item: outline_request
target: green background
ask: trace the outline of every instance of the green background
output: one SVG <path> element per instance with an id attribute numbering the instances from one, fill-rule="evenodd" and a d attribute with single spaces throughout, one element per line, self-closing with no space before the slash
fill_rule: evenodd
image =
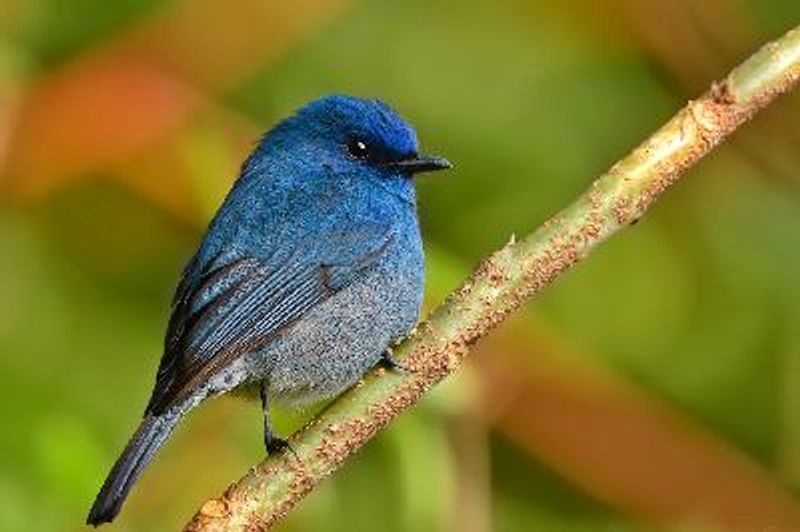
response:
<path id="1" fill-rule="evenodd" d="M 151 389 L 174 282 L 258 133 L 308 100 L 333 91 L 381 97 L 415 124 L 425 151 L 446 155 L 457 168 L 419 181 L 420 215 L 428 252 L 428 309 L 459 284 L 481 256 L 539 225 L 689 100 L 763 43 L 800 23 L 800 4 L 794 0 L 609 0 L 602 2 L 442 1 L 200 1 L 0 0 L 0 530 L 79 530 L 97 488 L 137 422 Z M 279 530 L 349 530 L 586 531 L 800 529 L 800 97 L 783 98 L 690 172 L 639 224 L 615 238 L 566 275 L 478 350 L 471 365 L 390 427 L 285 520 Z M 221 398 L 190 415 L 149 468 L 110 530 L 174 530 L 263 456 L 258 405 Z M 282 412 L 277 423 L 286 434 L 301 424 L 302 414 Z"/>

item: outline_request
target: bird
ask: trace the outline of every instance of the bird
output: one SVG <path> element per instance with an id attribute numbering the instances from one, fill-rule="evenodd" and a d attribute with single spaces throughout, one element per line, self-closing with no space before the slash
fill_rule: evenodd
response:
<path id="1" fill-rule="evenodd" d="M 449 169 L 453 165 L 444 157 L 420 155 L 416 130 L 385 102 L 333 93 L 308 103 L 264 134 L 243 164 L 235 182 L 212 219 L 196 251 L 183 270 L 172 301 L 163 350 L 152 393 L 140 423 L 105 480 L 88 514 L 87 524 L 97 526 L 115 519 L 135 482 L 180 421 L 190 410 L 209 398 L 237 390 L 258 391 L 263 412 L 263 438 L 267 454 L 282 452 L 289 445 L 272 428 L 269 406 L 276 402 L 299 406 L 333 397 L 357 382 L 370 369 L 379 364 L 398 367 L 389 347 L 417 325 L 424 289 L 424 255 L 418 220 L 415 177 L 419 173 Z"/>

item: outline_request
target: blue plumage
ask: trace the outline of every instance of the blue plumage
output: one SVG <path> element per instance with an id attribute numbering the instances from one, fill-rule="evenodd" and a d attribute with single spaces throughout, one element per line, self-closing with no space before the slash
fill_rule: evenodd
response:
<path id="1" fill-rule="evenodd" d="M 423 255 L 417 220 L 414 173 L 449 168 L 446 159 L 419 156 L 415 131 L 383 102 L 331 95 L 311 103 L 267 133 L 242 168 L 242 172 L 210 226 L 196 254 L 187 265 L 175 295 L 162 358 L 144 420 L 109 475 L 87 519 L 92 525 L 113 520 L 135 480 L 184 414 L 206 398 L 246 385 L 259 384 L 264 408 L 265 443 L 269 452 L 285 444 L 271 432 L 268 403 L 274 399 L 300 403 L 334 395 L 359 379 L 367 369 L 379 361 L 390 343 L 406 334 L 417 320 L 423 292 Z"/>

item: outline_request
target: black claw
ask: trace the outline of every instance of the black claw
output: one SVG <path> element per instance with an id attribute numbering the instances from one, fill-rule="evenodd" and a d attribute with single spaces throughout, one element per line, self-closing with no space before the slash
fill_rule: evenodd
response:
<path id="1" fill-rule="evenodd" d="M 271 456 L 282 452 L 288 449 L 297 459 L 297 454 L 287 440 L 277 437 L 273 436 L 269 436 L 265 438 L 265 445 L 267 454 Z"/>
<path id="2" fill-rule="evenodd" d="M 396 371 L 406 373 L 413 373 L 412 369 L 404 365 L 395 359 L 391 350 L 388 349 L 383 352 L 379 361 L 379 365 L 390 371 Z"/>
<path id="3" fill-rule="evenodd" d="M 289 447 L 288 441 L 284 439 L 277 437 L 272 436 L 265 438 L 265 445 L 267 453 L 271 455 L 280 452 Z"/>

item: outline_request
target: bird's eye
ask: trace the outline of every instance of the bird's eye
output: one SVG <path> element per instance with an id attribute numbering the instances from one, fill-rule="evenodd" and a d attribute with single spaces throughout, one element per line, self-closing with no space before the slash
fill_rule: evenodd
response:
<path id="1" fill-rule="evenodd" d="M 351 156 L 355 158 L 362 159 L 367 157 L 369 153 L 369 149 L 367 143 L 361 139 L 356 138 L 348 141 L 347 148 L 348 152 Z"/>

